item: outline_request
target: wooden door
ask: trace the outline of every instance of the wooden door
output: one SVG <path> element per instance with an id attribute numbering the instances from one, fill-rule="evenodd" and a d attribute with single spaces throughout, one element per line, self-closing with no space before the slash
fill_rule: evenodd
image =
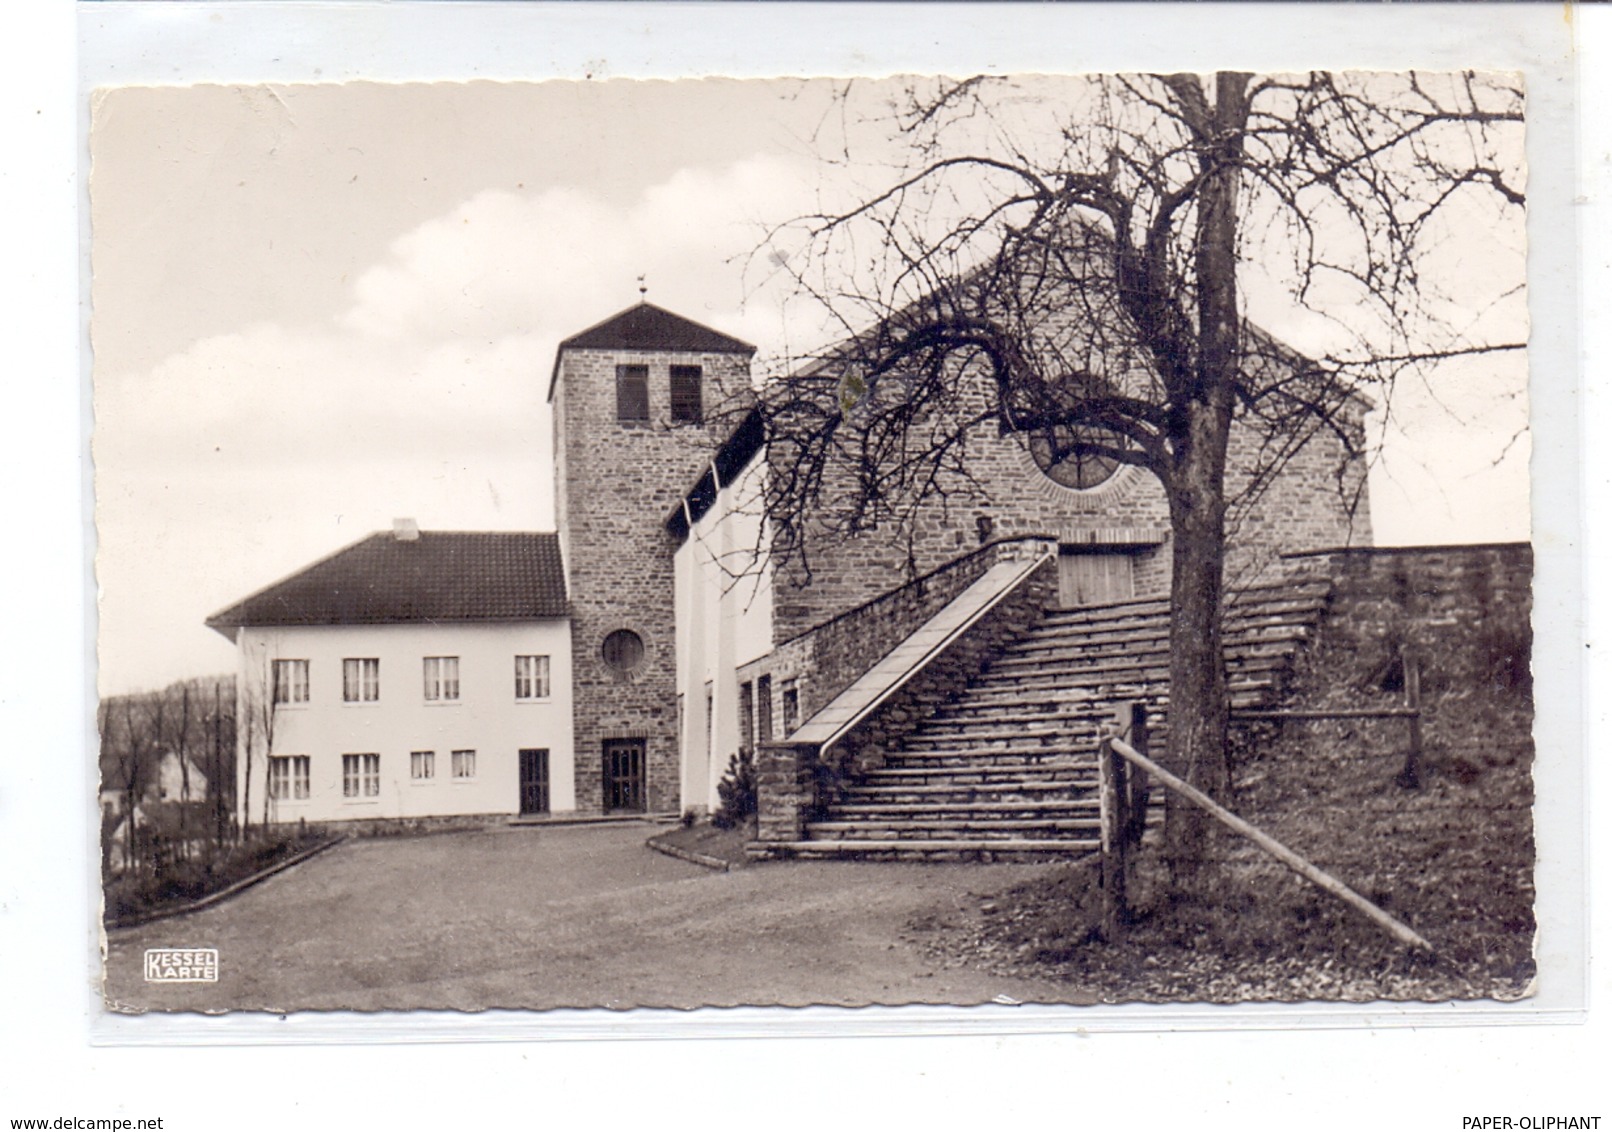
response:
<path id="1" fill-rule="evenodd" d="M 549 751 L 545 749 L 520 749 L 519 756 L 520 813 L 524 815 L 548 813 L 550 809 L 549 768 Z"/>
<path id="2" fill-rule="evenodd" d="M 624 811 L 644 812 L 646 807 L 645 772 L 645 740 L 641 739 L 605 739 L 603 746 L 604 804 L 605 812 Z"/>
<path id="3" fill-rule="evenodd" d="M 1103 604 L 1128 600 L 1134 596 L 1133 560 L 1131 555 L 1110 551 L 1072 551 L 1066 548 L 1059 557 L 1059 598 L 1061 607 L 1066 608 Z"/>

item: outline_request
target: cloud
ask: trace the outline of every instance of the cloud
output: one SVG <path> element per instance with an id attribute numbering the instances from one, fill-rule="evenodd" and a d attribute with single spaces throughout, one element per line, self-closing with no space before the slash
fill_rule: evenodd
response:
<path id="1" fill-rule="evenodd" d="M 265 322 L 204 339 L 145 372 L 96 373 L 94 442 L 103 627 L 103 688 L 145 685 L 218 666 L 218 642 L 200 621 L 222 605 L 399 515 L 414 515 L 426 526 L 509 529 L 553 526 L 550 433 L 545 394 L 558 342 L 637 300 L 637 276 L 646 275 L 653 301 L 769 349 L 789 335 L 772 295 L 747 294 L 742 261 L 759 242 L 764 214 L 791 215 L 803 206 L 804 171 L 788 159 L 758 157 L 720 168 L 684 169 L 622 205 L 568 186 L 530 193 L 484 191 L 395 239 L 384 259 L 356 277 L 348 305 L 320 324 L 292 326 Z"/>

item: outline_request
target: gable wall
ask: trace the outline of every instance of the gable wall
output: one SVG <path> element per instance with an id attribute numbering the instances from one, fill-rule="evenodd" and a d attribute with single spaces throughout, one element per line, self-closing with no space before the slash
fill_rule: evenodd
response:
<path id="1" fill-rule="evenodd" d="M 847 537 L 818 529 L 808 542 L 810 575 L 798 559 L 777 564 L 774 640 L 780 643 L 974 549 L 981 543 L 977 522 L 982 516 L 991 520 L 990 539 L 1045 535 L 1066 543 L 1107 543 L 1154 540 L 1152 547 L 1132 549 L 1138 595 L 1167 593 L 1170 573 L 1169 508 L 1157 479 L 1141 468 L 1122 468 L 1107 483 L 1088 491 L 1067 490 L 1040 473 L 1021 436 L 1001 434 L 993 422 L 975 427 L 967 436 L 967 464 L 974 482 L 943 480 L 949 498 L 928 503 L 918 512 L 911 549 L 881 529 Z M 1329 546 L 1370 544 L 1369 512 L 1362 492 L 1352 515 L 1345 498 L 1352 499 L 1366 469 L 1356 460 L 1344 477 L 1345 495 L 1340 497 L 1338 473 L 1345 450 L 1336 436 L 1323 432 L 1289 461 L 1286 471 L 1251 506 L 1235 514 L 1229 526 L 1228 586 L 1247 581 L 1273 564 L 1280 553 Z M 1240 493 L 1249 479 L 1237 469 L 1249 467 L 1258 455 L 1258 438 L 1250 429 L 1234 425 L 1228 469 L 1228 494 Z M 966 401 L 969 412 L 986 410 L 996 397 L 993 384 L 977 370 L 966 370 L 960 379 L 971 384 Z M 832 500 L 856 489 L 847 468 L 839 467 L 825 475 L 824 497 Z M 791 458 L 781 446 L 773 459 Z"/>

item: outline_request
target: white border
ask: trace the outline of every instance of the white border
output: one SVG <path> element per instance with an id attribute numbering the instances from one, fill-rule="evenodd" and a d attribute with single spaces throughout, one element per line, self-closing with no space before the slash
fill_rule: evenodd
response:
<path id="1" fill-rule="evenodd" d="M 1189 69 L 1231 64 L 1263 70 L 1297 66 L 1475 66 L 1525 70 L 1529 76 L 1530 250 L 1534 374 L 1571 373 L 1576 352 L 1572 200 L 1572 74 L 1564 25 L 1533 9 L 1485 8 L 1483 43 L 1451 33 L 1452 8 L 1420 6 L 1341 20 L 1326 10 L 1295 5 L 1247 9 L 1197 5 L 1171 9 L 1097 6 L 709 5 L 437 3 L 278 5 L 258 3 L 92 3 L 81 8 L 81 115 L 95 85 L 215 80 L 300 81 L 577 77 L 673 77 L 694 74 L 969 72 L 981 69 Z M 1579 1018 L 1585 1001 L 1580 863 L 1571 843 L 1582 828 L 1576 697 L 1572 692 L 1579 585 L 1574 390 L 1566 383 L 1538 380 L 1532 389 L 1539 513 L 1536 523 L 1539 722 L 1540 987 L 1527 1003 L 1380 1006 L 1316 1004 L 1228 1009 L 1203 1006 L 941 1010 L 918 1024 L 916 1011 L 863 1012 L 829 1021 L 830 1012 L 758 1011 L 744 1032 L 887 1032 L 913 1023 L 926 1031 L 1209 1028 L 1508 1022 Z M 244 1014 L 221 1020 L 103 1015 L 92 1028 L 97 1041 L 175 1043 L 282 1040 L 415 1040 L 422 1036 L 532 1037 L 586 1034 L 594 1022 L 588 1016 L 519 1015 L 492 1020 L 407 1012 L 355 1020 L 300 1015 L 290 1026 Z M 731 1015 L 665 1016 L 639 1011 L 610 1020 L 613 1035 L 684 1036 L 694 1030 L 726 1033 L 738 1023 Z M 931 37 L 911 34 L 919 12 Z M 87 208 L 87 177 L 80 177 L 81 206 Z"/>
<path id="2" fill-rule="evenodd" d="M 1571 327 L 1583 315 L 1595 356 L 1607 360 L 1610 307 L 1599 285 L 1574 295 L 1579 254 L 1604 285 L 1612 219 L 1604 203 L 1612 143 L 1604 116 L 1583 122 L 1584 180 L 1564 157 L 1580 150 L 1572 103 L 1581 76 L 1583 106 L 1612 106 L 1608 43 L 1612 15 L 1590 6 L 1189 8 L 761 7 L 382 5 L 88 5 L 81 18 L 62 0 L 34 0 L 8 13 L 4 75 L 13 174 L 0 180 L 18 287 L 12 342 L 22 409 L 1 419 L 4 482 L 28 486 L 12 495 L 12 529 L 31 552 L 10 557 L 16 641 L 0 661 L 0 718 L 13 753 L 0 770 L 0 949 L 12 973 L 0 1010 L 10 1080 L 0 1115 L 169 1115 L 171 1127 L 280 1127 L 293 1099 L 266 1095 L 257 1062 L 215 1050 L 159 1059 L 83 1045 L 98 1001 L 84 978 L 83 940 L 94 933 L 79 902 L 94 835 L 72 836 L 93 792 L 76 754 L 88 737 L 93 683 L 84 663 L 95 628 L 83 608 L 90 507 L 82 483 L 88 407 L 69 375 L 81 329 L 71 251 L 85 222 L 70 193 L 84 186 L 83 87 L 73 82 L 74 40 L 80 30 L 87 83 L 562 75 L 675 73 L 665 59 L 733 74 L 861 70 L 1093 69 L 1164 64 L 1394 66 L 1480 63 L 1525 69 L 1531 76 L 1535 352 L 1536 498 L 1542 593 L 1542 639 L 1576 652 L 1579 629 L 1579 474 L 1603 506 L 1610 445 L 1586 444 L 1583 470 L 1575 463 L 1581 432 L 1604 438 L 1609 422 L 1598 386 L 1575 398 L 1582 366 Z M 1468 1026 L 1439 1033 L 1401 1029 L 1307 1034 L 1302 1041 L 1243 1033 L 1001 1039 L 883 1042 L 873 1059 L 841 1046 L 830 1063 L 796 1041 L 705 1051 L 700 1044 L 662 1043 L 652 1061 L 634 1058 L 633 1089 L 602 1104 L 605 1078 L 577 1081 L 575 1075 L 605 1068 L 581 1046 L 547 1044 L 538 1067 L 517 1044 L 466 1050 L 281 1050 L 271 1076 L 326 1087 L 315 1128 L 337 1112 L 422 1129 L 492 1112 L 503 1088 L 537 1083 L 594 1111 L 816 1127 L 836 1114 L 992 1126 L 1036 1112 L 1067 1122 L 1104 1111 L 1103 1088 L 1147 1105 L 1149 1125 L 1186 1117 L 1203 1127 L 1452 1127 L 1463 1113 L 1610 1112 L 1594 1041 L 1607 1027 L 1497 1030 Z M 1582 783 L 1555 780 L 1558 761 L 1578 766 L 1579 667 L 1570 660 L 1540 682 L 1565 692 L 1542 702 L 1541 783 L 1553 792 Z M 1569 806 L 1540 811 L 1542 877 L 1579 909 L 1587 831 Z M 329 1017 L 318 1040 L 411 1041 L 404 1032 L 346 1031 L 351 1019 Z M 592 1016 L 568 1036 L 620 1037 L 622 1016 Z M 400 1084 L 342 1106 L 339 1080 Z M 455 1084 L 442 1102 L 407 1084 L 428 1074 Z M 832 1010 L 822 1024 L 794 1032 L 857 1033 Z M 1587 561 L 1604 570 L 1609 554 L 1593 526 Z M 1556 928 L 1582 941 L 1584 921 L 1569 909 Z M 1612 686 L 1612 671 L 1591 651 L 1596 686 Z M 1575 231 L 1572 203 L 1583 192 L 1586 216 Z M 466 1025 L 499 1028 L 503 1016 L 477 1016 Z M 1604 735 L 1605 707 L 1592 703 L 1597 738 Z M 698 1015 L 683 1035 L 707 1035 Z"/>

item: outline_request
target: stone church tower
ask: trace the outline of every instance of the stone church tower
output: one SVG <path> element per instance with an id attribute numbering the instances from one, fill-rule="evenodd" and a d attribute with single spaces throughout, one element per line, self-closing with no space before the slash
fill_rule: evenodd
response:
<path id="1" fill-rule="evenodd" d="M 730 408 L 750 391 L 750 363 L 754 347 L 643 301 L 559 345 L 548 397 L 553 410 L 556 512 L 571 598 L 576 798 L 579 813 L 674 812 L 679 806 L 679 726 L 676 680 L 673 552 L 676 548 L 664 521 L 711 459 Z"/>

